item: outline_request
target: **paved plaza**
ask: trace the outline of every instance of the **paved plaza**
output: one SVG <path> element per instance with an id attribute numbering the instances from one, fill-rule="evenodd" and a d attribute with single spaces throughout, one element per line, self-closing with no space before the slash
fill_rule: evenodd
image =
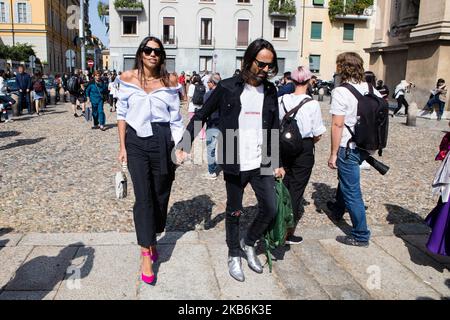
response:
<path id="1" fill-rule="evenodd" d="M 347 247 L 336 242 L 336 237 L 349 231 L 351 223 L 347 215 L 345 222 L 335 225 L 327 216 L 326 202 L 333 199 L 337 184 L 336 172 L 327 168 L 330 144 L 329 130 L 316 148 L 316 165 L 305 195 L 304 214 L 297 232 L 306 239 L 301 245 L 283 248 L 276 252 L 273 273 L 266 266 L 262 275 L 255 274 L 245 265 L 246 283 L 238 283 L 228 275 L 224 225 L 226 195 L 222 176 L 217 181 L 205 180 L 206 163 L 201 163 L 203 142 L 197 139 L 192 163 L 181 166 L 177 171 L 170 202 L 167 229 L 160 239 L 161 261 L 156 265 L 157 281 L 155 286 L 143 285 L 139 280 L 139 250 L 136 244 L 132 214 L 134 198 L 131 182 L 128 198 L 118 201 L 114 195 L 113 178 L 117 168 L 118 140 L 114 114 L 106 107 L 108 131 L 93 130 L 82 118 L 74 118 L 68 105 L 48 106 L 42 117 L 25 115 L 8 124 L 0 123 L 0 195 L 0 299 L 354 299 L 450 299 L 450 259 L 430 254 L 424 248 L 430 229 L 422 222 L 438 200 L 431 193 L 431 183 L 438 165 L 433 159 L 449 122 L 418 119 L 416 128 L 407 127 L 405 117 L 395 117 L 391 123 L 389 145 L 382 159 L 392 170 L 384 177 L 372 170 L 362 172 L 362 185 L 369 225 L 374 236 L 368 249 Z M 249 186 L 244 197 L 245 214 L 241 221 L 244 227 L 256 214 L 256 200 Z M 331 127 L 328 101 L 322 104 L 325 126 Z M 261 260 L 266 261 L 260 247 Z"/>

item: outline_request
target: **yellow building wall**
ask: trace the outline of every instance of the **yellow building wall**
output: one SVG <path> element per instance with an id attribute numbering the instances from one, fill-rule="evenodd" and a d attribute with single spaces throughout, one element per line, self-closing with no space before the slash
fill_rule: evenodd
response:
<path id="1" fill-rule="evenodd" d="M 366 69 L 369 69 L 370 55 L 363 50 L 370 46 L 374 39 L 375 31 L 375 17 L 371 17 L 368 21 L 348 20 L 337 20 L 331 23 L 328 13 L 327 0 L 324 7 L 312 7 L 312 0 L 307 0 L 306 3 L 304 26 L 303 55 L 301 59 L 305 65 L 309 66 L 309 55 L 321 55 L 320 73 L 316 75 L 323 80 L 331 80 L 336 68 L 335 66 L 336 58 L 339 54 L 348 51 L 356 52 L 361 55 L 364 60 Z M 311 39 L 311 28 L 312 22 L 322 22 L 322 40 Z M 354 35 L 354 41 L 344 41 L 344 23 L 355 24 Z M 303 19 L 302 14 L 300 14 L 300 19 Z"/>

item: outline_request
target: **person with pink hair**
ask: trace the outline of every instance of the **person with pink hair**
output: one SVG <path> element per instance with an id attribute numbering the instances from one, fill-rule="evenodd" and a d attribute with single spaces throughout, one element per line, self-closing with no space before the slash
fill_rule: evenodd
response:
<path id="1" fill-rule="evenodd" d="M 313 75 L 307 67 L 300 66 L 291 73 L 291 79 L 295 85 L 295 89 L 294 93 L 285 95 L 279 98 L 279 115 L 282 122 L 285 117 L 291 117 L 295 119 L 302 138 L 302 151 L 297 155 L 281 151 L 281 157 L 286 173 L 284 182 L 290 193 L 292 201 L 292 204 L 296 225 L 302 217 L 302 210 L 301 205 L 305 189 L 309 181 L 315 161 L 314 151 L 315 145 L 326 131 L 322 118 L 321 111 L 319 103 L 306 94 Z M 287 231 L 286 244 L 298 244 L 302 242 L 302 237 L 294 235 L 295 227 Z"/>

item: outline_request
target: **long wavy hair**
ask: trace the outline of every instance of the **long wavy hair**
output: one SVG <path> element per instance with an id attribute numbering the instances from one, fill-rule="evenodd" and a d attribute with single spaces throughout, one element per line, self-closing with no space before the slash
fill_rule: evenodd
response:
<path id="1" fill-rule="evenodd" d="M 149 41 L 153 41 L 157 43 L 162 51 L 159 57 L 159 63 L 156 68 L 158 69 L 156 73 L 161 79 L 161 80 L 166 87 L 170 86 L 169 75 L 167 71 L 165 63 L 166 57 L 166 53 L 163 45 L 161 41 L 157 38 L 152 36 L 147 36 L 149 37 L 144 38 L 138 48 L 137 52 L 136 52 L 134 69 L 138 69 L 138 76 L 142 85 L 144 82 L 144 67 L 142 54 L 145 47 Z"/>
<path id="2" fill-rule="evenodd" d="M 278 72 L 277 54 L 272 44 L 266 40 L 262 39 L 257 39 L 251 43 L 245 52 L 243 60 L 242 69 L 241 75 L 245 82 L 247 82 L 254 77 L 251 71 L 252 64 L 253 64 L 258 54 L 261 50 L 266 49 L 272 52 L 273 56 L 274 69 L 270 70 L 269 77 L 275 76 Z"/>
<path id="3" fill-rule="evenodd" d="M 365 77 L 364 62 L 360 55 L 354 52 L 346 52 L 338 55 L 336 62 L 337 66 L 337 71 L 341 76 L 342 82 L 346 82 L 353 81 L 360 83 L 364 81 Z"/>

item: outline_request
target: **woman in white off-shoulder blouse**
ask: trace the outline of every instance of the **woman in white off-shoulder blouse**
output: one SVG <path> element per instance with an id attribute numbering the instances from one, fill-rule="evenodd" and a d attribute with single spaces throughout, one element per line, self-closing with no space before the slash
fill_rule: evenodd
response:
<path id="1" fill-rule="evenodd" d="M 172 161 L 171 152 L 175 145 L 180 141 L 184 131 L 182 117 L 180 111 L 179 87 L 176 77 L 168 74 L 165 68 L 165 62 L 166 56 L 163 45 L 160 40 L 154 37 L 147 37 L 142 42 L 137 50 L 134 70 L 124 72 L 120 77 L 117 107 L 117 117 L 120 143 L 119 162 L 128 164 L 128 168 L 132 179 L 136 198 L 133 211 L 138 243 L 141 247 L 142 263 L 142 281 L 151 284 L 156 280 L 151 266 L 158 260 L 157 243 L 157 234 L 164 231 L 166 223 L 168 204 L 176 166 Z"/>

